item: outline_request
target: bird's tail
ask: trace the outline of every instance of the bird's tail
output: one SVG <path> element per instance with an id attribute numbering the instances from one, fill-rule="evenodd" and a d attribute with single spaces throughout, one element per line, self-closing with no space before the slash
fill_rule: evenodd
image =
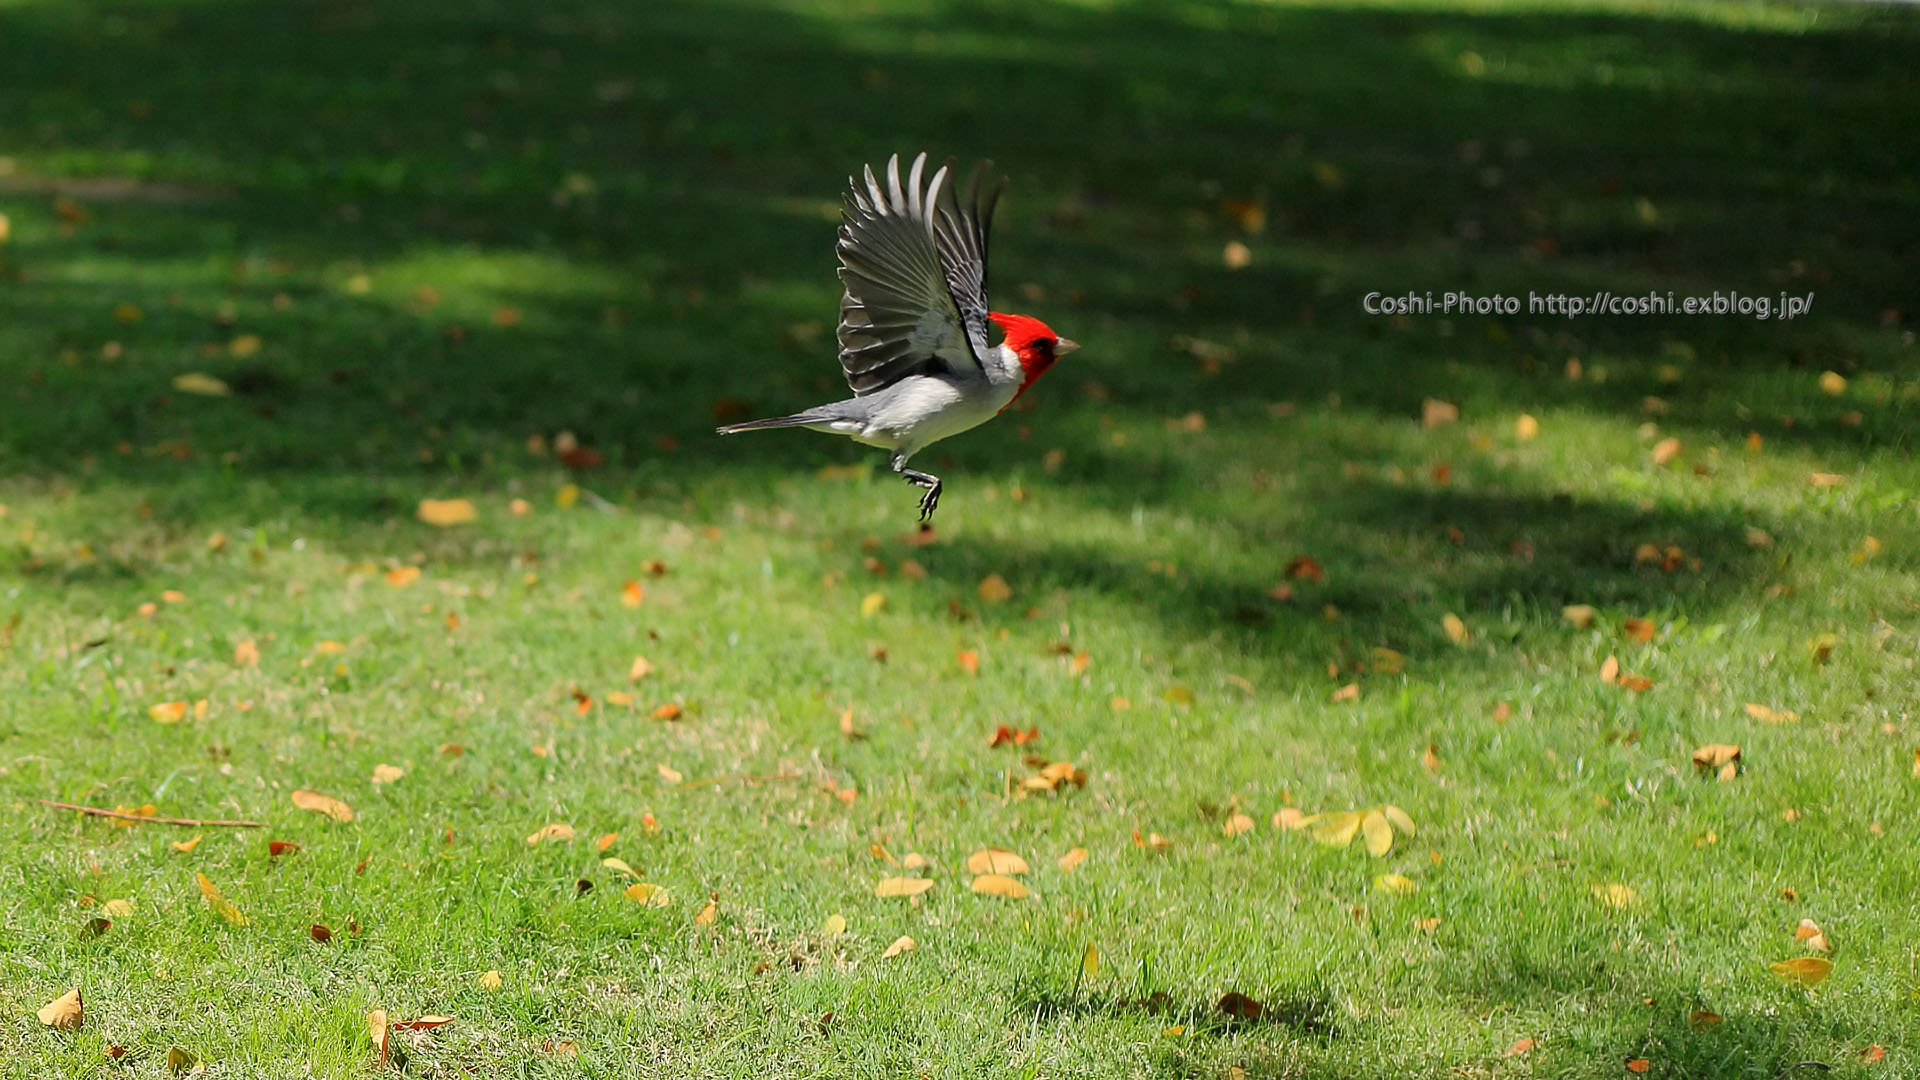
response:
<path id="1" fill-rule="evenodd" d="M 817 423 L 826 418 L 813 411 L 809 411 L 786 416 L 756 420 L 719 427 L 716 432 L 723 435 L 756 430 L 793 427 Z"/>

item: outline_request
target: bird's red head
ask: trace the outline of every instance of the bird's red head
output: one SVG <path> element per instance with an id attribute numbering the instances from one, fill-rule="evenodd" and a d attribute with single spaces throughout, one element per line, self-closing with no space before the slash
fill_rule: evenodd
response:
<path id="1" fill-rule="evenodd" d="M 1024 380 L 1015 395 L 1015 400 L 1060 357 L 1078 348 L 1078 343 L 1060 337 L 1041 320 L 1029 316 L 1014 314 L 989 313 L 989 319 L 1000 326 L 1004 334 L 1003 344 L 1015 353 L 1024 371 Z"/>

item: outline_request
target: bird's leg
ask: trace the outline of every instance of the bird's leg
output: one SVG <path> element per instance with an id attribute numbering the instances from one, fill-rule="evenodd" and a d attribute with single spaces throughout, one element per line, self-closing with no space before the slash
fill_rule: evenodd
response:
<path id="1" fill-rule="evenodd" d="M 892 469 L 910 483 L 925 489 L 925 493 L 920 501 L 920 521 L 929 521 L 937 507 L 942 490 L 942 480 L 934 475 L 907 468 L 905 456 L 896 455 L 891 462 Z"/>

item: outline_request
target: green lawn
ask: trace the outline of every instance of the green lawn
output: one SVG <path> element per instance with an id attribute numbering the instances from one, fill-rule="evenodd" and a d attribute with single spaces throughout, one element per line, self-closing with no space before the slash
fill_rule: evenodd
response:
<path id="1" fill-rule="evenodd" d="M 1919 471 L 1910 435 L 1919 416 L 1920 14 L 1861 6 L 1503 2 L 1296 4 L 548 0 L 0 2 L 0 999 L 0 1077 L 165 1076 L 176 1045 L 221 1077 L 369 1076 L 368 1011 L 454 1022 L 390 1040 L 408 1076 L 1296 1077 L 1920 1076 Z M 861 162 L 919 150 L 998 159 L 1012 180 L 994 239 L 995 306 L 1035 314 L 1086 345 L 998 422 L 917 459 L 948 481 L 934 536 L 915 536 L 915 497 L 874 452 L 799 431 L 717 439 L 714 422 L 790 410 L 834 396 L 832 241 L 840 184 Z M 1363 294 L 1444 291 L 1815 295 L 1802 319 L 1366 316 Z M 1391 805 L 1418 826 L 1380 858 L 1278 826 L 1279 817 Z M 969 854 L 994 845 L 1026 858 L 1025 900 L 970 892 Z M 1803 918 L 1825 930 L 1833 972 L 1814 990 L 1777 980 Z M 261 829 L 114 824 L 37 800 L 266 822 Z M 415 518 L 421 499 L 471 499 L 478 520 L 440 529 Z M 82 986 L 83 1028 L 43 1027 L 35 1010 Z M 1706 744 L 1738 744 L 1736 774 L 1699 776 L 1689 758 Z M 293 805 L 296 788 L 351 803 L 350 824 Z M 1028 787 L 1054 761 L 1084 771 L 1084 786 Z M 934 881 L 917 900 L 875 896 L 896 875 Z M 611 855 L 663 892 L 637 903 Z M 1039 731 L 1024 747 L 987 745 L 998 726 Z M 196 873 L 218 886 L 245 925 L 206 902 Z"/>

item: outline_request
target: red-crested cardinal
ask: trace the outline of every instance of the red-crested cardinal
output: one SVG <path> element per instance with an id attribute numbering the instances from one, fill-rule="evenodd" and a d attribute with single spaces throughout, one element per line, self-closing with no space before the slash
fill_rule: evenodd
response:
<path id="1" fill-rule="evenodd" d="M 991 164 L 983 161 L 972 174 L 963 197 L 954 197 L 951 160 L 922 184 L 926 155 L 916 157 L 903 186 L 898 155 L 888 161 L 884 187 L 869 165 L 851 184 L 837 244 L 844 293 L 837 335 L 841 365 L 855 397 L 789 415 L 720 427 L 719 434 L 793 426 L 838 434 L 891 451 L 891 469 L 926 492 L 920 502 L 921 520 L 930 520 L 943 489 L 940 477 L 907 468 L 908 459 L 927 445 L 980 425 L 1006 409 L 1059 358 L 1080 347 L 1033 317 L 990 312 L 987 301 L 987 235 L 1004 179 L 982 192 Z M 988 345 L 989 321 L 1002 330 L 1001 344 Z"/>

